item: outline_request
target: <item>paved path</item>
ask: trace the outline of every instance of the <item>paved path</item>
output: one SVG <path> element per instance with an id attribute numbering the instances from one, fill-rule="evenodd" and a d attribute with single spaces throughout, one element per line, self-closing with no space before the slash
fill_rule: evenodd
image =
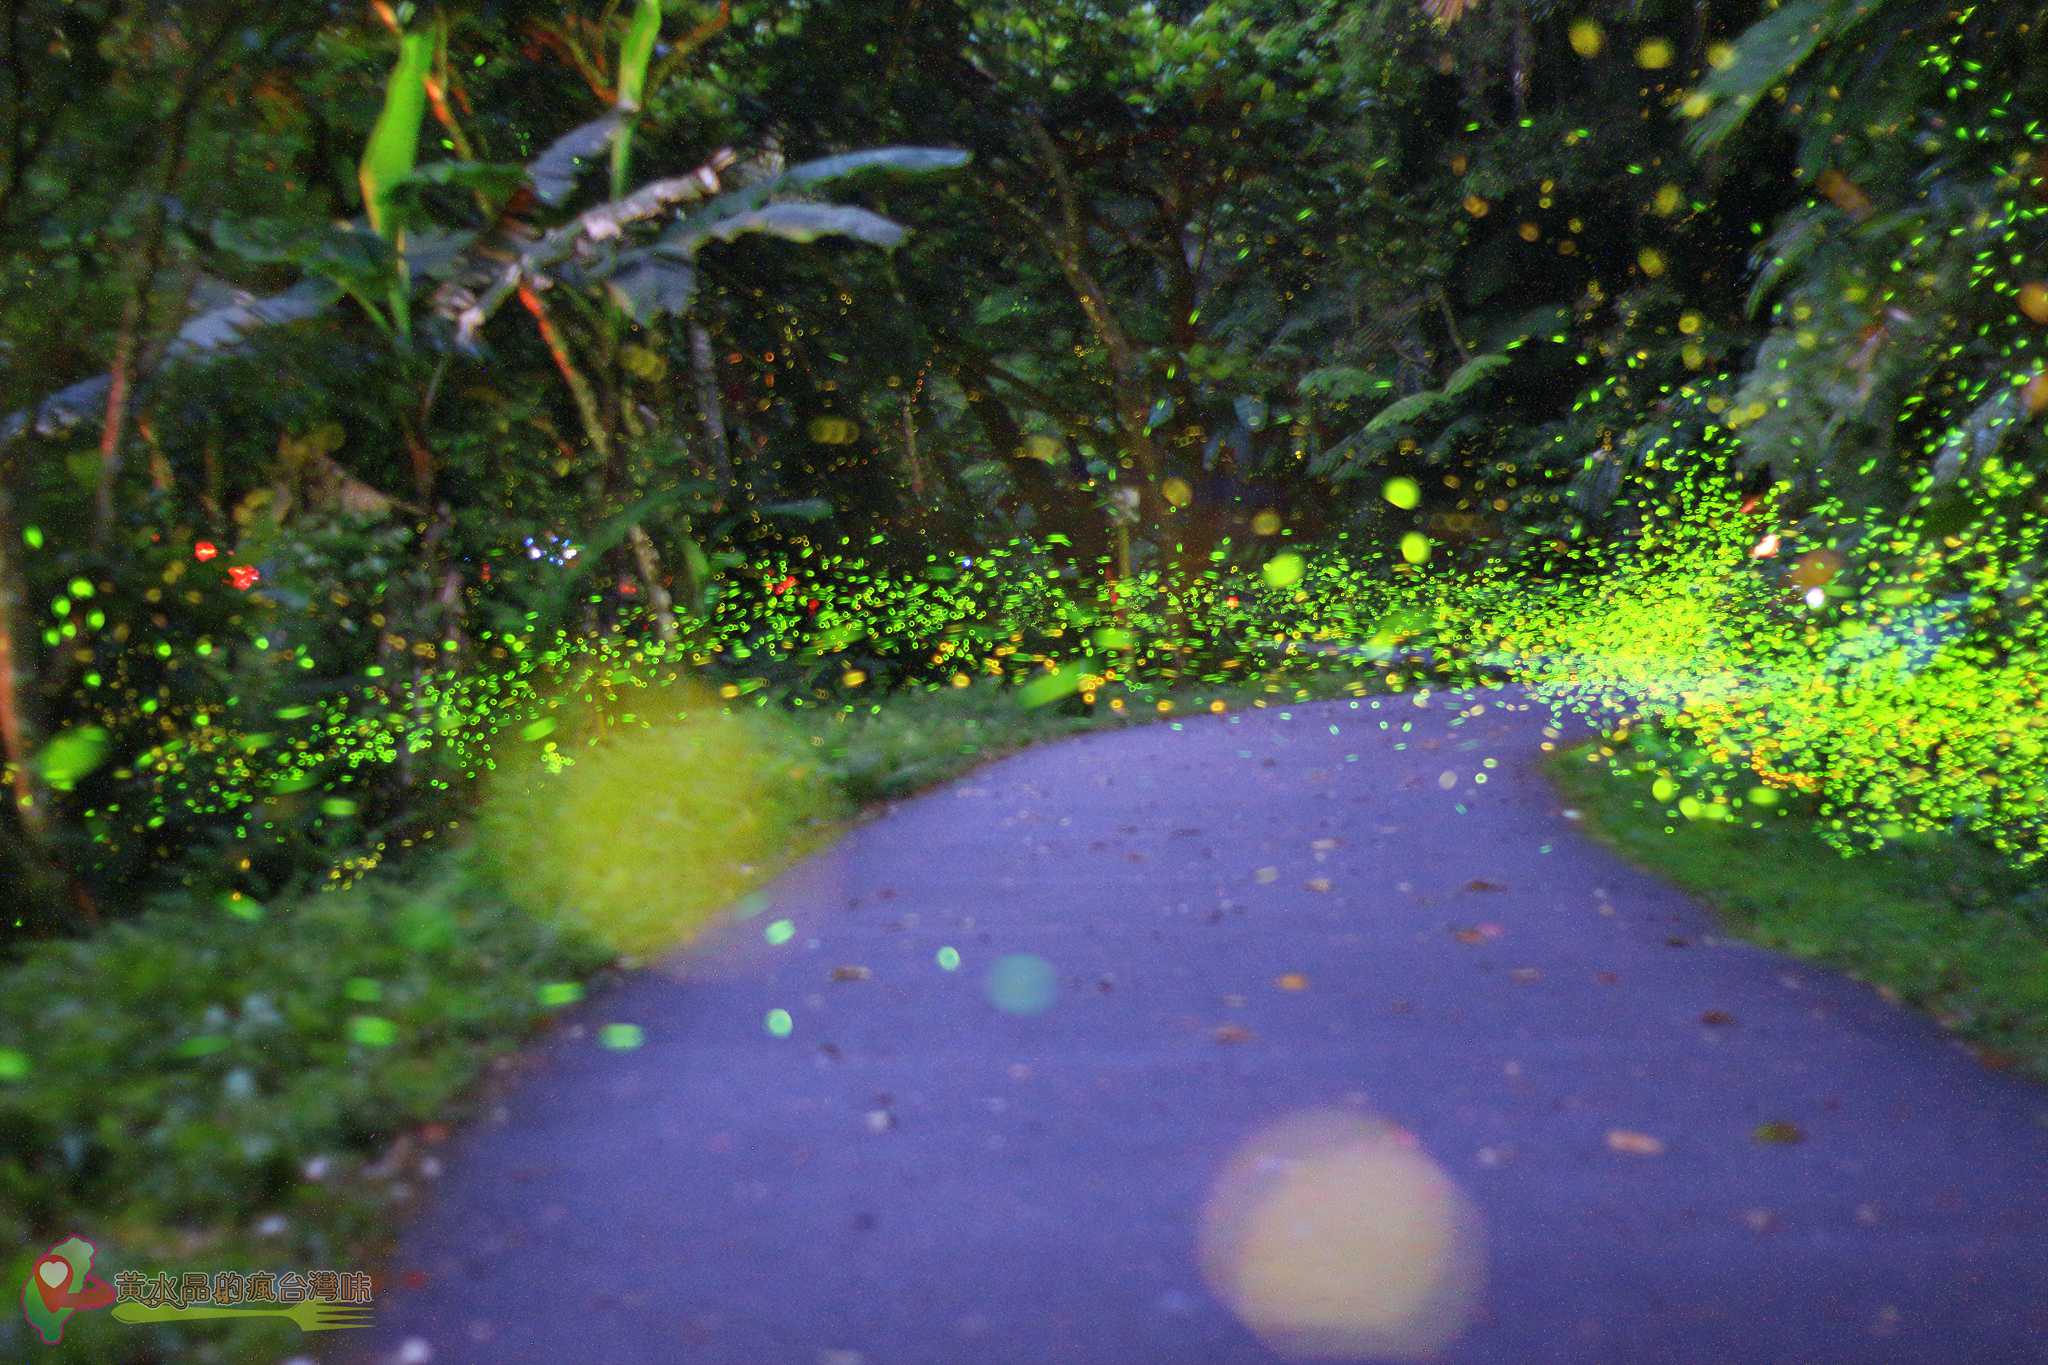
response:
<path id="1" fill-rule="evenodd" d="M 1538 768 L 1545 720 L 1504 693 L 1462 719 L 1471 698 L 1330 703 L 1083 737 L 1019 755 L 887 812 L 771 887 L 772 908 L 580 1008 L 494 1115 L 448 1146 L 446 1172 L 399 1256 L 376 1347 L 441 1362 L 693 1362 L 768 1365 L 1235 1362 L 1278 1358 L 1204 1286 L 1195 1232 L 1217 1173 L 1255 1130 L 1302 1109 L 1356 1110 L 1399 1126 L 1478 1211 L 1487 1288 L 1448 1360 L 1482 1362 L 2011 1362 L 2048 1360 L 2048 1091 L 1987 1071 L 1928 1023 L 1846 980 L 1716 936 L 1705 913 L 1580 836 Z M 1004 1013 L 984 993 L 988 966 L 1009 953 L 1052 963 L 1058 996 L 1041 1014 Z M 600 1048 L 594 1030 L 616 1020 L 645 1029 L 637 1051 Z M 1792 1125 L 1802 1142 L 1757 1141 L 1764 1124 Z M 796 936 L 771 947 L 763 928 L 786 917 Z M 770 1009 L 790 1012 L 787 1038 L 763 1028 Z"/>

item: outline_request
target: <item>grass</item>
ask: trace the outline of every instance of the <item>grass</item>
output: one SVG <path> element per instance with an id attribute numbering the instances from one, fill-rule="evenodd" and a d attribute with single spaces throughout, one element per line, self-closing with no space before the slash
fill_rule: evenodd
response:
<path id="1" fill-rule="evenodd" d="M 1893 999 L 1919 1007 L 1976 1047 L 1988 1065 L 2014 1068 L 2048 1082 L 2048 890 L 2039 875 L 2014 869 L 2000 854 L 1960 836 L 1916 836 L 1847 858 L 1821 839 L 1813 810 L 1796 802 L 1734 820 L 1689 819 L 1652 792 L 1654 765 L 1601 761 L 1598 744 L 1563 751 L 1551 760 L 1553 778 L 1596 836 L 1645 868 L 1683 887 L 1714 907 L 1730 931 L 1763 945 L 1843 970 Z"/>
<path id="2" fill-rule="evenodd" d="M 438 855 L 401 877 L 368 878 L 355 888 L 263 910 L 246 904 L 164 907 L 110 927 L 89 940 L 41 943 L 9 970 L 0 1003 L 0 1247 L 0 1275 L 12 1294 L 42 1250 L 74 1231 L 100 1248 L 94 1272 L 110 1282 L 117 1271 L 360 1269 L 370 1261 L 441 1122 L 482 1075 L 605 964 L 609 954 L 509 907 L 462 855 Z M 61 1357 L 67 1361 L 274 1361 L 299 1350 L 296 1331 L 273 1323 L 130 1327 L 86 1311 L 68 1323 Z M 27 1360 L 43 1350 L 13 1306 L 0 1315 L 0 1359 Z"/>

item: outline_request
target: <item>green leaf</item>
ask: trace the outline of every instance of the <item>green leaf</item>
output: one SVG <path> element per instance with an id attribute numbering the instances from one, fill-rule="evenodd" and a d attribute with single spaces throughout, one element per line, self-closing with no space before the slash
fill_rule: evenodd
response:
<path id="1" fill-rule="evenodd" d="M 1373 371 L 1349 366 L 1329 366 L 1315 369 L 1304 375 L 1297 385 L 1297 391 L 1305 395 L 1319 395 L 1335 401 L 1342 401 L 1366 396 L 1381 391 L 1380 386 L 1386 382 L 1383 376 Z"/>
<path id="2" fill-rule="evenodd" d="M 542 203 L 558 205 L 572 194 L 581 175 L 594 165 L 598 156 L 610 145 L 622 126 L 624 111 L 615 110 L 580 126 L 558 138 L 526 167 L 526 173 Z"/>
<path id="3" fill-rule="evenodd" d="M 899 175 L 931 174 L 956 169 L 969 163 L 972 155 L 962 149 L 896 146 L 848 153 L 801 163 L 790 167 L 778 178 L 782 186 L 793 188 L 825 183 L 878 171 Z"/>
<path id="4" fill-rule="evenodd" d="M 663 316 L 687 313 L 696 293 L 697 275 L 694 265 L 672 253 L 656 249 L 641 249 L 621 253 L 617 266 L 605 281 L 606 288 L 621 308 L 643 326 Z"/>
<path id="5" fill-rule="evenodd" d="M 359 167 L 359 180 L 369 221 L 378 234 L 390 238 L 395 225 L 390 222 L 390 190 L 413 171 L 426 102 L 425 85 L 435 46 L 435 34 L 422 28 L 402 36 L 398 60 L 388 79 L 384 103 L 368 140 Z"/>
<path id="6" fill-rule="evenodd" d="M 1441 391 L 1444 397 L 1454 397 L 1462 394 L 1494 372 L 1509 363 L 1509 357 L 1501 354 L 1491 354 L 1476 357 L 1463 364 L 1451 377 Z"/>
<path id="7" fill-rule="evenodd" d="M 790 202 L 772 204 L 708 221 L 692 220 L 673 230 L 664 243 L 673 249 L 693 253 L 707 240 L 731 241 L 747 233 L 759 233 L 805 244 L 826 236 L 845 236 L 885 248 L 895 248 L 906 234 L 901 226 L 873 212 L 853 206 Z"/>
<path id="8" fill-rule="evenodd" d="M 1436 390 L 1427 390 L 1399 400 L 1379 412 L 1362 430 L 1366 433 L 1373 433 L 1403 422 L 1409 421 L 1426 413 L 1445 400 L 1446 394 Z"/>

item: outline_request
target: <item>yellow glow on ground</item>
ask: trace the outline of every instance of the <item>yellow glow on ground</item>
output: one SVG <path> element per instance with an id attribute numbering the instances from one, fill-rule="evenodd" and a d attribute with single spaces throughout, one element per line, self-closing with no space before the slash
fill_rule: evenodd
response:
<path id="1" fill-rule="evenodd" d="M 824 838 L 840 800 L 782 724 L 751 707 L 735 707 L 691 686 L 674 685 L 613 703 L 562 708 L 570 718 L 545 735 L 500 747 L 500 772 L 481 824 L 483 841 L 511 892 L 534 914 L 572 924 L 620 953 L 644 957 L 675 946 L 699 932 L 714 914 Z"/>
<path id="2" fill-rule="evenodd" d="M 1399 1129 L 1336 1111 L 1310 1111 L 1268 1126 L 1239 1149 L 1213 1188 L 1200 1229 L 1200 1259 L 1209 1288 L 1270 1348 L 1289 1358 L 1414 1360 L 1432 1356 L 1460 1336 L 1479 1301 L 1485 1259 L 1477 1214 L 1450 1178 Z"/>

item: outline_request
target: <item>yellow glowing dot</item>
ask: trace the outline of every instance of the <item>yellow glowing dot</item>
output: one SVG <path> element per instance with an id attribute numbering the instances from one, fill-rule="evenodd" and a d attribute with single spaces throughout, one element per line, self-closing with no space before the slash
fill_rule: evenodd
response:
<path id="1" fill-rule="evenodd" d="M 1169 477 L 1160 484 L 1161 495 L 1168 504 L 1177 508 L 1184 508 L 1193 501 L 1193 489 L 1186 480 L 1178 477 Z"/>
<path id="2" fill-rule="evenodd" d="M 1401 1131 L 1354 1115 L 1319 1111 L 1295 1116 L 1257 1134 L 1236 1153 L 1218 1179 L 1202 1212 L 1197 1248 L 1203 1277 L 1220 1300 L 1275 1353 L 1294 1359 L 1421 1359 L 1434 1357 L 1462 1334 L 1479 1302 L 1485 1259 L 1479 1216 L 1452 1180 Z"/>
<path id="3" fill-rule="evenodd" d="M 2018 300 L 2021 311 L 2031 320 L 2037 323 L 2048 324 L 2048 284 L 2038 281 L 2029 281 L 2020 287 Z"/>
<path id="4" fill-rule="evenodd" d="M 2048 410 L 2048 371 L 2033 376 L 2024 390 L 2024 400 L 2030 416 L 2037 416 L 2044 410 Z"/>
<path id="5" fill-rule="evenodd" d="M 1695 370 L 1702 369 L 1706 362 L 1706 354 L 1704 348 L 1696 343 L 1688 343 L 1681 349 L 1681 357 L 1683 362 L 1688 369 Z"/>
<path id="6" fill-rule="evenodd" d="M 1573 22 L 1568 31 L 1570 45 L 1579 56 L 1589 59 L 1598 55 L 1604 46 L 1604 33 L 1599 23 L 1589 17 Z"/>
<path id="7" fill-rule="evenodd" d="M 1694 335 L 1699 333 L 1703 325 L 1703 318 L 1696 312 L 1688 311 L 1679 318 L 1677 325 L 1680 332 L 1687 335 Z"/>
<path id="8" fill-rule="evenodd" d="M 1466 212 L 1476 218 L 1486 216 L 1490 211 L 1490 203 L 1485 199 L 1475 194 L 1468 194 L 1463 201 L 1463 206 Z"/>
<path id="9" fill-rule="evenodd" d="M 1699 118 L 1712 108 L 1713 101 L 1712 96 L 1699 92 L 1694 92 L 1680 106 L 1681 113 L 1688 118 Z"/>
<path id="10" fill-rule="evenodd" d="M 1414 479 L 1403 476 L 1398 476 L 1387 480 L 1383 487 L 1383 495 L 1388 502 L 1396 507 L 1410 511 L 1419 505 L 1421 494 L 1419 485 Z"/>
<path id="11" fill-rule="evenodd" d="M 1221 700 L 1214 700 L 1209 703 L 1208 709 L 1211 713 L 1220 714 L 1224 713 L 1227 709 L 1227 704 Z"/>
<path id="12" fill-rule="evenodd" d="M 1654 248 L 1645 247 L 1638 254 L 1638 265 L 1646 276 L 1653 279 L 1659 277 L 1665 272 L 1666 264 L 1662 254 Z"/>
<path id="13" fill-rule="evenodd" d="M 842 676 L 843 685 L 850 688 L 858 687 L 866 681 L 867 677 L 864 671 L 856 669 L 846 671 Z"/>
<path id="14" fill-rule="evenodd" d="M 1709 45 L 1706 50 L 1706 58 L 1710 66 L 1716 70 L 1726 69 L 1735 59 L 1735 50 L 1732 44 L 1724 42 L 1716 42 Z"/>
<path id="15" fill-rule="evenodd" d="M 1525 221 L 1518 226 L 1518 235 L 1526 242 L 1536 242 L 1540 236 L 1540 229 L 1536 223 Z"/>
<path id="16" fill-rule="evenodd" d="M 1652 205 L 1655 212 L 1662 216 L 1670 216 L 1680 208 L 1683 202 L 1683 194 L 1678 186 L 1667 184 L 1659 189 L 1654 197 Z"/>
<path id="17" fill-rule="evenodd" d="M 1430 558 L 1431 548 L 1428 538 L 1420 532 L 1409 532 L 1403 536 L 1400 545 L 1400 553 L 1405 561 L 1412 564 L 1422 564 Z"/>
<path id="18" fill-rule="evenodd" d="M 1269 536 L 1277 534 L 1281 529 L 1282 521 L 1277 511 L 1267 509 L 1259 512 L 1253 517 L 1251 525 L 1254 532 L 1261 536 Z"/>
<path id="19" fill-rule="evenodd" d="M 1648 70 L 1656 70 L 1665 68 L 1670 64 L 1673 54 L 1672 44 L 1663 38 L 1652 38 L 1640 44 L 1636 52 L 1636 60 L 1639 67 Z"/>

